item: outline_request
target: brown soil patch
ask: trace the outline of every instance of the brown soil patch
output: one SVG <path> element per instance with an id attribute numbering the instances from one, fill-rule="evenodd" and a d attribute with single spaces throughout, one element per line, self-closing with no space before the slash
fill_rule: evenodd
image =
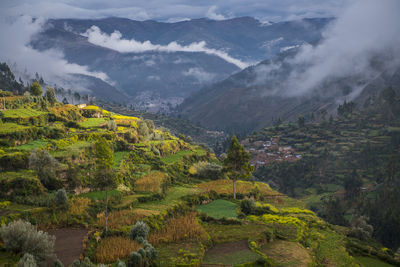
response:
<path id="1" fill-rule="evenodd" d="M 83 246 L 82 242 L 88 231 L 87 229 L 80 229 L 62 228 L 64 229 L 49 230 L 48 233 L 56 237 L 55 248 L 55 253 L 60 261 L 65 265 L 63 266 L 68 266 L 73 263 L 74 260 L 78 259 L 83 251 Z"/>
<path id="2" fill-rule="evenodd" d="M 312 262 L 311 258 L 306 249 L 297 243 L 293 242 L 278 240 L 267 244 L 261 248 L 261 252 L 262 252 L 269 257 L 279 263 L 278 267 L 279 266 L 288 266 L 303 267 L 307 267 Z"/>
<path id="3" fill-rule="evenodd" d="M 210 253 L 217 254 L 226 254 L 240 250 L 245 250 L 249 249 L 247 240 L 242 240 L 240 241 L 227 243 L 219 244 L 207 251 L 207 253 L 212 254 Z"/>

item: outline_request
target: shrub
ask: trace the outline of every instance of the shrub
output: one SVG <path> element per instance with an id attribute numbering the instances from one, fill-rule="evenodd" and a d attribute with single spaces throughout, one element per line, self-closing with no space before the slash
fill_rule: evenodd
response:
<path id="1" fill-rule="evenodd" d="M 26 253 L 25 253 L 21 259 L 19 261 L 17 267 L 36 267 L 37 265 L 35 259 L 32 254 Z"/>
<path id="2" fill-rule="evenodd" d="M 202 161 L 202 162 L 195 163 L 193 166 L 195 170 L 195 174 L 198 178 L 203 179 L 210 179 L 215 180 L 219 179 L 223 167 L 215 163 L 211 163 Z"/>
<path id="3" fill-rule="evenodd" d="M 11 153 L 5 154 L 0 156 L 0 169 L 5 171 L 10 170 L 16 170 L 29 167 L 28 166 L 28 154 L 20 152 L 13 152 L 15 153 Z"/>
<path id="4" fill-rule="evenodd" d="M 72 267 L 95 267 L 96 265 L 92 263 L 88 257 L 85 257 L 83 261 L 76 260 L 72 263 Z"/>
<path id="5" fill-rule="evenodd" d="M 350 236 L 355 237 L 361 240 L 366 240 L 370 238 L 371 238 L 373 231 L 373 227 L 367 223 L 367 218 L 363 216 L 361 216 L 354 219 L 351 225 L 351 229 L 349 235 Z"/>
<path id="6" fill-rule="evenodd" d="M 4 243 L 5 248 L 16 253 L 21 253 L 23 254 L 28 253 L 33 255 L 37 263 L 41 264 L 45 262 L 54 258 L 54 247 L 55 237 L 51 236 L 44 232 L 36 230 L 33 225 L 28 222 L 20 220 L 9 223 L 8 225 L 0 227 L 0 235 Z"/>
<path id="7" fill-rule="evenodd" d="M 254 214 L 254 212 L 256 208 L 255 201 L 252 199 L 245 199 L 240 202 L 240 205 L 241 211 L 247 215 L 252 214 Z"/>
<path id="8" fill-rule="evenodd" d="M 53 267 L 64 267 L 63 263 L 59 260 L 58 259 L 54 262 Z"/>
<path id="9" fill-rule="evenodd" d="M 34 177 L 35 174 L 32 172 L 27 171 L 23 172 L 6 172 L 0 173 L 0 197 L 3 198 L 15 199 L 19 196 L 25 197 L 32 196 L 37 196 L 43 194 L 45 190 L 37 177 Z"/>
<path id="10" fill-rule="evenodd" d="M 54 201 L 56 205 L 65 209 L 68 208 L 68 197 L 66 192 L 65 189 L 58 189 L 56 193 L 54 199 Z"/>
<path id="11" fill-rule="evenodd" d="M 137 252 L 132 252 L 130 255 L 129 262 L 128 266 L 140 266 L 142 263 L 142 258 L 141 254 L 140 254 Z"/>
<path id="12" fill-rule="evenodd" d="M 117 265 L 117 267 L 126 267 L 126 266 L 125 262 L 124 262 L 120 260 L 118 260 Z"/>
<path id="13" fill-rule="evenodd" d="M 136 240 L 137 238 L 141 237 L 146 240 L 149 233 L 149 227 L 142 221 L 138 221 L 132 228 L 130 232 L 130 237 L 132 240 Z"/>

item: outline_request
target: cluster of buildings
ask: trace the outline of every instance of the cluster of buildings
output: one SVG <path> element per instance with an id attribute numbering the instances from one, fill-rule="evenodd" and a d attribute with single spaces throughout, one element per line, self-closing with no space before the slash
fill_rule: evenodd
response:
<path id="1" fill-rule="evenodd" d="M 279 146 L 279 137 L 274 137 L 267 141 L 254 141 L 252 142 L 248 139 L 244 140 L 242 143 L 251 156 L 251 163 L 256 169 L 263 166 L 270 164 L 274 162 L 295 161 L 301 159 L 302 155 L 296 152 L 294 148 L 290 146 Z"/>

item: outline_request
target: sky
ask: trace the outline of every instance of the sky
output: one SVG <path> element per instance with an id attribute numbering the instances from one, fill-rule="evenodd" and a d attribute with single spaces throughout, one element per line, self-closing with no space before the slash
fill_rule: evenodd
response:
<path id="1" fill-rule="evenodd" d="M 138 20 L 153 20 L 174 22 L 188 19 L 206 17 L 216 20 L 221 20 L 234 17 L 247 16 L 251 16 L 263 21 L 275 21 L 292 20 L 307 17 L 325 17 L 336 16 L 347 4 L 354 0 L 203 0 L 201 1 L 177 0 L 65 0 L 49 1 L 39 0 L 0 0 L 0 14 L 9 16 L 22 15 L 29 15 L 34 17 L 55 18 L 97 18 L 113 16 L 122 17 Z"/>

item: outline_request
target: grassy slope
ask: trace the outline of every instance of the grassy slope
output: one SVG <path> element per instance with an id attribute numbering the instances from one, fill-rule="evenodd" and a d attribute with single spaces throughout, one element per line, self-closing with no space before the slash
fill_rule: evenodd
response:
<path id="1" fill-rule="evenodd" d="M 212 217 L 219 219 L 224 217 L 227 218 L 236 218 L 237 216 L 237 211 L 236 213 L 237 206 L 236 204 L 229 201 L 219 199 L 211 202 L 207 204 L 198 206 L 196 208 L 197 211 L 203 212 Z"/>

